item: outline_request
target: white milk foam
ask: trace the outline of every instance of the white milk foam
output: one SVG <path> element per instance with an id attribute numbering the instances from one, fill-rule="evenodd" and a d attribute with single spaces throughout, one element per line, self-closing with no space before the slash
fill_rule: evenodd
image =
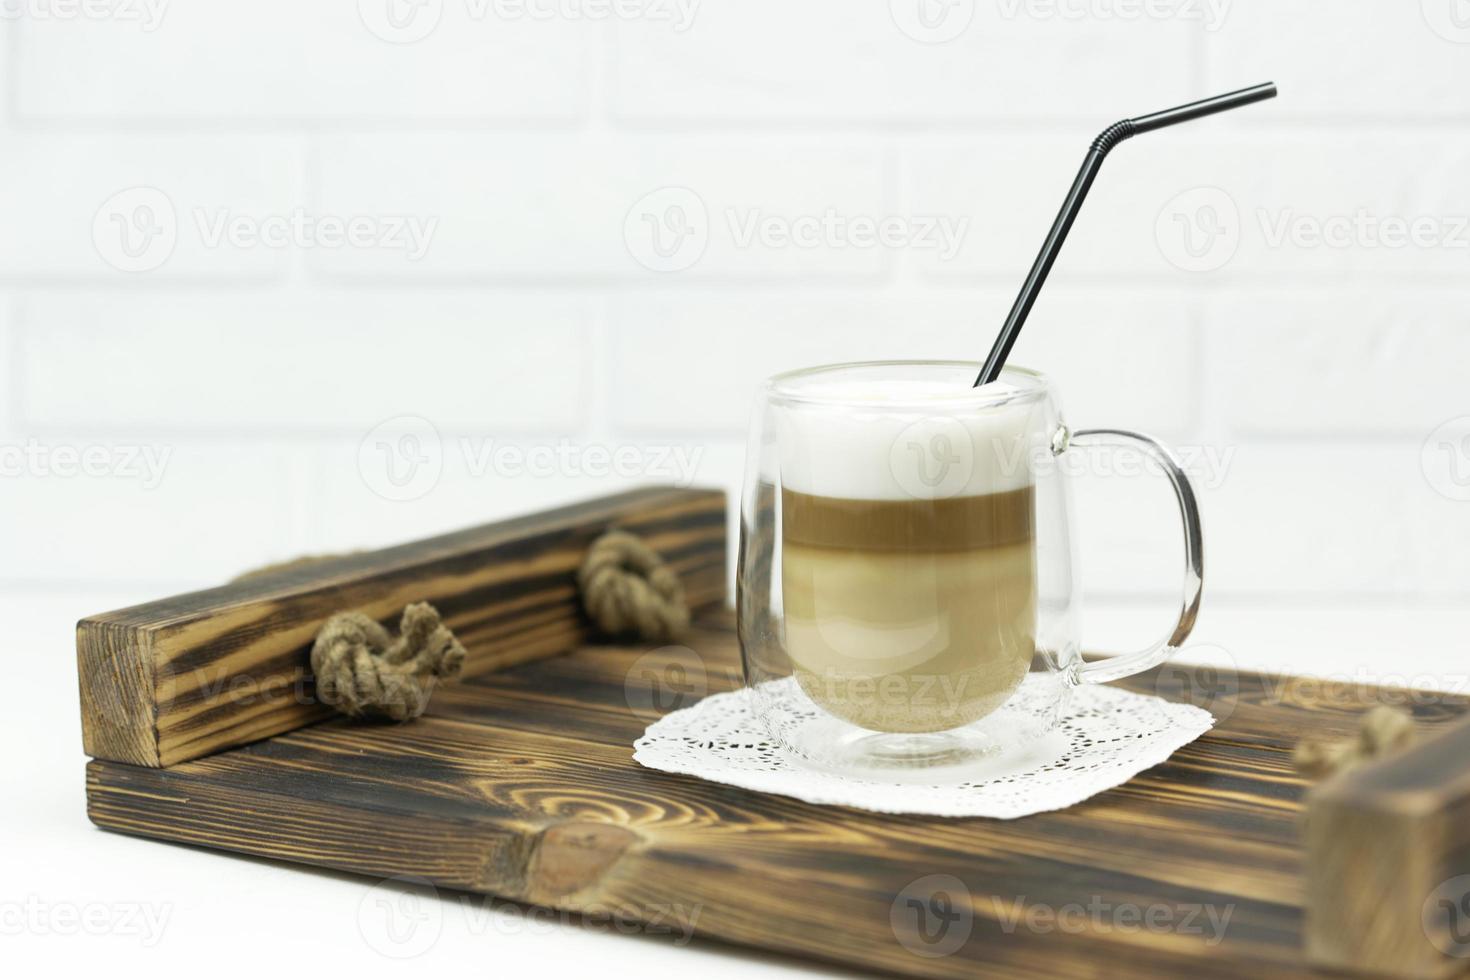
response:
<path id="1" fill-rule="evenodd" d="M 912 500 L 988 494 L 1020 489 L 1032 484 L 1032 456 L 1040 427 L 1032 420 L 1039 407 L 1033 399 L 1020 398 L 1000 404 L 976 405 L 976 389 L 940 380 L 895 379 L 890 381 L 824 382 L 812 378 L 789 390 L 793 398 L 775 407 L 783 487 L 812 495 L 864 500 Z M 1021 388 L 999 380 L 981 389 L 987 395 L 1023 392 Z"/>

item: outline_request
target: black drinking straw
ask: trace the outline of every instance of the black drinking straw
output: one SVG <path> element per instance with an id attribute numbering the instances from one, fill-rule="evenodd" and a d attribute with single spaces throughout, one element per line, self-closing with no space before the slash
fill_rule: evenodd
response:
<path id="1" fill-rule="evenodd" d="M 1174 108 L 1131 119 L 1125 119 L 1107 128 L 1093 141 L 1081 168 L 975 383 L 977 387 L 997 378 L 1042 287 L 1104 159 L 1112 148 L 1124 140 L 1136 135 L 1275 97 L 1278 92 L 1273 82 L 1259 85 Z"/>

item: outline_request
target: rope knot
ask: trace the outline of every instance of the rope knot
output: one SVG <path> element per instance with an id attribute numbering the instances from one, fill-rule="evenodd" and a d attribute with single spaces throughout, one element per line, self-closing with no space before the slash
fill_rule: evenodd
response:
<path id="1" fill-rule="evenodd" d="M 396 638 L 373 617 L 357 611 L 342 611 L 330 617 L 317 633 L 309 658 L 320 701 L 351 717 L 385 717 L 401 723 L 423 715 L 437 681 L 454 679 L 462 670 L 467 651 L 429 603 L 416 602 L 404 608 Z M 601 632 L 611 636 L 635 635 L 654 641 L 674 638 L 689 626 L 690 614 L 679 577 L 656 553 L 630 532 L 612 531 L 593 542 L 576 575 L 584 608 Z M 325 558 L 307 557 L 244 573 L 235 582 L 298 567 L 309 567 Z"/>
<path id="2" fill-rule="evenodd" d="M 578 581 L 585 609 L 602 632 L 612 636 L 635 635 L 653 641 L 672 639 L 687 629 L 690 619 L 682 585 L 676 573 L 651 549 L 636 536 L 622 531 L 609 531 L 593 542 L 578 572 Z"/>
<path id="3" fill-rule="evenodd" d="M 1305 775 L 1319 778 L 1333 775 L 1408 746 L 1414 739 L 1413 720 L 1405 711 L 1379 704 L 1362 717 L 1357 735 L 1343 741 L 1331 742 L 1313 739 L 1303 739 L 1294 750 L 1293 759 L 1296 768 Z"/>
<path id="4" fill-rule="evenodd" d="M 379 622 L 360 612 L 350 611 L 333 615 L 318 633 L 310 655 L 318 696 L 325 703 L 350 716 L 383 716 L 399 722 L 418 718 L 426 708 L 436 680 L 456 677 L 464 664 L 465 648 L 443 623 L 436 609 L 424 601 L 406 606 L 400 622 L 399 636 L 395 639 Z"/>

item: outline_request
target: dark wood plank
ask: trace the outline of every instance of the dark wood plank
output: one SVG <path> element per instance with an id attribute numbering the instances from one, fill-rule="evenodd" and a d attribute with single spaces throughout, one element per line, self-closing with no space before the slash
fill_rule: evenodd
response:
<path id="1" fill-rule="evenodd" d="M 1388 694 L 1371 688 L 1342 692 L 1244 674 L 1232 678 L 1212 707 L 1227 718 L 1219 728 L 1127 784 L 1065 811 L 1010 822 L 891 816 L 807 804 L 643 769 L 631 761 L 631 744 L 653 715 L 645 699 L 629 696 L 630 670 L 690 657 L 689 652 L 594 644 L 567 656 L 510 669 L 439 690 L 427 717 L 405 727 L 327 722 L 162 771 L 95 761 L 88 769 L 89 815 L 107 829 L 381 876 L 416 875 L 439 884 L 572 911 L 618 910 L 651 919 L 696 907 L 700 935 L 909 976 L 1284 977 L 1311 972 L 1302 950 L 1304 879 L 1299 827 L 1306 784 L 1292 770 L 1291 749 L 1302 734 L 1347 735 L 1361 710 Z M 951 875 L 965 886 L 954 951 L 940 957 L 916 935 L 911 900 L 929 908 L 932 875 Z M 686 643 L 702 664 L 704 690 L 727 690 L 740 676 L 734 637 L 727 614 L 708 620 Z M 1183 700 L 1202 690 L 1191 671 L 1173 668 L 1134 679 L 1133 687 Z M 1427 732 L 1466 712 L 1465 699 L 1437 695 L 1414 707 Z M 1134 918 L 1146 913 L 1165 925 L 1146 929 Z"/>
<path id="2" fill-rule="evenodd" d="M 638 533 L 677 570 L 695 609 L 726 600 L 726 512 L 723 492 L 651 487 L 373 552 L 364 552 L 282 570 L 224 586 L 83 619 L 77 629 L 84 746 L 91 757 L 147 766 L 166 766 L 299 727 L 331 713 L 317 702 L 309 680 L 309 649 L 316 632 L 329 615 L 345 609 L 359 609 L 393 626 L 406 603 L 425 600 L 434 604 L 467 648 L 465 671 L 469 676 L 568 651 L 587 639 L 590 627 L 579 605 L 574 574 L 592 540 L 612 526 Z"/>

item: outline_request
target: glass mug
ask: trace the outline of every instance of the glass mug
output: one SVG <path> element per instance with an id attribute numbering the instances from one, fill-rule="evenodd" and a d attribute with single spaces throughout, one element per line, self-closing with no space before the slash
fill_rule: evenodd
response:
<path id="1" fill-rule="evenodd" d="M 1193 489 L 1171 451 L 1146 435 L 1116 430 L 1070 431 L 1063 422 L 1055 391 L 1044 375 L 1011 366 L 995 384 L 972 388 L 981 365 L 969 362 L 913 361 L 830 365 L 778 375 L 760 386 L 747 453 L 737 574 L 737 618 L 745 680 L 757 715 L 771 739 L 811 764 L 856 775 L 940 777 L 947 766 L 973 779 L 1038 762 L 1057 747 L 1055 726 L 1077 686 L 1124 678 L 1163 662 L 1191 633 L 1202 591 L 1202 531 Z M 1069 448 L 1096 445 L 1135 448 L 1155 463 L 1173 486 L 1183 521 L 1185 572 L 1181 611 L 1166 637 L 1143 651 L 1089 663 L 1081 658 L 1070 490 L 1065 463 Z"/>

